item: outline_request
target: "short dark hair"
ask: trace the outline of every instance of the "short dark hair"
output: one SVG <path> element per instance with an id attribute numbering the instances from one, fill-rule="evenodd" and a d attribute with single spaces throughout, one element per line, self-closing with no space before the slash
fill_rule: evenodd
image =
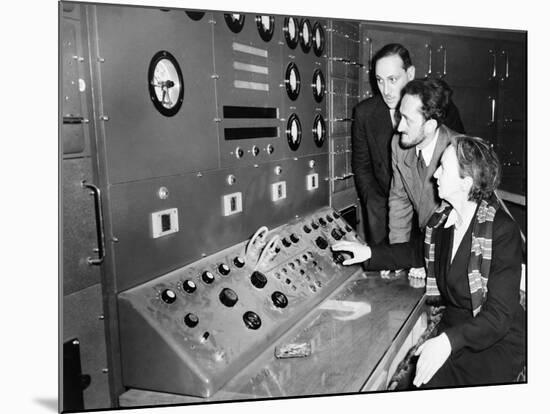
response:
<path id="1" fill-rule="evenodd" d="M 436 120 L 438 127 L 442 124 L 447 114 L 452 91 L 448 85 L 443 80 L 435 79 L 425 79 L 421 80 L 413 80 L 406 84 L 401 93 L 401 98 L 406 94 L 419 97 L 422 103 L 421 111 L 425 119 L 428 120 L 432 119 Z"/>
<path id="2" fill-rule="evenodd" d="M 489 199 L 500 183 L 501 173 L 501 166 L 497 156 L 491 145 L 481 138 L 465 135 L 460 135 L 451 139 L 450 146 L 453 146 L 456 152 L 459 166 L 459 173 L 462 178 L 467 176 L 472 178 L 473 183 L 468 196 L 468 200 L 479 202 L 485 199 Z"/>
<path id="3" fill-rule="evenodd" d="M 374 72 L 377 61 L 385 57 L 397 55 L 400 57 L 403 63 L 403 67 L 406 71 L 412 64 L 409 52 L 404 46 L 398 43 L 391 43 L 387 44 L 377 51 L 372 60 L 372 71 Z"/>

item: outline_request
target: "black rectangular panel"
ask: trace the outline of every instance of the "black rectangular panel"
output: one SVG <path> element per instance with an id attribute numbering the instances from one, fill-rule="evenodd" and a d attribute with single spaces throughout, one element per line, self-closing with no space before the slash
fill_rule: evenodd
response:
<path id="1" fill-rule="evenodd" d="M 353 205 L 341 210 L 340 211 L 341 216 L 346 220 L 354 230 L 356 230 L 358 221 L 357 220 L 357 206 Z"/>
<path id="2" fill-rule="evenodd" d="M 225 140 L 238 140 L 242 139 L 265 138 L 273 138 L 278 136 L 278 127 L 251 127 L 249 128 L 224 128 L 224 134 Z"/>
<path id="3" fill-rule="evenodd" d="M 263 118 L 276 119 L 278 116 L 278 112 L 277 108 L 273 107 L 260 107 L 238 106 L 223 106 L 223 110 L 224 118 Z"/>
<path id="4" fill-rule="evenodd" d="M 80 348 L 78 339 L 74 338 L 63 344 L 63 410 L 84 410 L 84 400 L 82 382 L 82 374 L 80 356 Z"/>

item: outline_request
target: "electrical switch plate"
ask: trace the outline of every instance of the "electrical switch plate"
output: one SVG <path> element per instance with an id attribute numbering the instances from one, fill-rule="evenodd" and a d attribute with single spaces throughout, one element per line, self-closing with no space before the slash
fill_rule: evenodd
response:
<path id="1" fill-rule="evenodd" d="M 307 188 L 307 190 L 314 190 L 318 188 L 319 186 L 319 181 L 318 174 L 316 173 L 312 174 L 310 174 L 306 176 Z"/>
<path id="2" fill-rule="evenodd" d="M 286 181 L 281 181 L 272 184 L 272 201 L 275 202 L 286 198 Z"/>
<path id="3" fill-rule="evenodd" d="M 241 191 L 236 193 L 228 194 L 223 196 L 223 215 L 226 216 L 232 215 L 237 213 L 242 212 L 242 195 Z"/>
<path id="4" fill-rule="evenodd" d="M 178 212 L 177 208 L 170 209 L 159 211 L 151 213 L 152 233 L 152 238 L 158 238 L 170 234 L 174 233 L 179 231 Z"/>

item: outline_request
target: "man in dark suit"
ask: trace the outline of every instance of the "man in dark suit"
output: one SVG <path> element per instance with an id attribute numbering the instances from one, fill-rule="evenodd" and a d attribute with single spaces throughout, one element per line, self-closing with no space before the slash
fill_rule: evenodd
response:
<path id="1" fill-rule="evenodd" d="M 354 108 L 352 130 L 352 166 L 357 190 L 363 210 L 363 215 L 366 219 L 365 230 L 367 241 L 372 244 L 378 243 L 387 239 L 388 235 L 388 200 L 392 176 L 391 155 L 391 142 L 396 126 L 396 118 L 395 113 L 401 97 L 401 91 L 408 82 L 414 79 L 415 69 L 411 61 L 409 53 L 406 48 L 399 44 L 387 44 L 374 55 L 372 69 L 376 76 L 376 82 L 380 93 L 369 99 L 362 101 Z M 464 131 L 457 108 L 451 102 L 445 124 L 457 131 Z"/>
<path id="2" fill-rule="evenodd" d="M 391 142 L 393 175 L 389 197 L 389 243 L 400 243 L 409 241 L 413 225 L 413 216 L 416 212 L 418 226 L 422 230 L 440 203 L 433 175 L 439 164 L 441 156 L 453 137 L 460 134 L 442 124 L 448 109 L 451 91 L 445 82 L 441 80 L 429 79 L 431 80 L 415 80 L 408 83 L 402 90 L 402 97 L 399 107 L 400 118 L 397 129 L 400 135 L 395 135 Z"/>

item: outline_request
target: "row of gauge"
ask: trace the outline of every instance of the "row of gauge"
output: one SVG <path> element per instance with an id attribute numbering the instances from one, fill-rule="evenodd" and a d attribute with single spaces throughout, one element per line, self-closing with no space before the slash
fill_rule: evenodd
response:
<path id="1" fill-rule="evenodd" d="M 312 26 L 308 18 L 299 19 L 294 17 L 286 17 L 284 21 L 283 30 L 286 43 L 290 49 L 295 49 L 299 43 L 301 48 L 304 53 L 309 53 L 312 48 L 316 56 L 321 57 L 325 46 L 325 36 L 323 28 L 321 24 L 317 22 Z M 255 15 L 255 21 L 259 36 L 263 41 L 268 42 L 272 39 L 275 31 L 275 17 L 266 15 Z M 231 13 L 233 14 L 224 14 L 225 21 L 229 29 L 234 33 L 239 33 L 243 29 L 245 22 L 245 14 Z M 193 20 L 200 20 L 204 14 L 203 12 L 186 12 Z"/>

